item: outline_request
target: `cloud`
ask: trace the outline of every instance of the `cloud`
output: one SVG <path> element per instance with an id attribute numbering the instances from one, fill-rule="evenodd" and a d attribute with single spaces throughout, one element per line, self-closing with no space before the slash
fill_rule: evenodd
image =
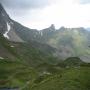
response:
<path id="1" fill-rule="evenodd" d="M 4 5 L 6 10 L 9 14 L 11 18 L 19 22 L 25 26 L 32 28 L 35 28 L 40 29 L 45 28 L 49 26 L 53 23 L 54 25 L 55 23 L 56 28 L 59 28 L 60 26 L 71 27 L 89 27 L 90 25 L 90 1 L 86 0 L 0 0 L 0 2 Z"/>
<path id="2" fill-rule="evenodd" d="M 42 8 L 48 6 L 48 5 L 52 3 L 50 2 L 52 1 L 53 4 L 53 1 L 54 1 L 56 0 L 1 0 L 0 1 L 5 7 L 9 8 L 22 9 L 29 9 L 38 8 Z"/>
<path id="3" fill-rule="evenodd" d="M 56 2 L 58 0 L 0 0 L 0 2 L 4 7 L 6 11 L 7 11 L 10 16 L 11 17 L 16 16 L 14 17 L 19 16 L 23 15 L 28 14 L 29 11 L 36 9 L 41 9 L 46 7 Z"/>

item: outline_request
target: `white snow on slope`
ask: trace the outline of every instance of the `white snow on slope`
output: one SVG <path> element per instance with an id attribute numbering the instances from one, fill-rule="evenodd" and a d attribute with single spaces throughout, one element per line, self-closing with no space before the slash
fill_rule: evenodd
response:
<path id="1" fill-rule="evenodd" d="M 15 46 L 9 46 L 13 48 Z"/>
<path id="2" fill-rule="evenodd" d="M 4 59 L 4 58 L 0 56 L 0 59 Z"/>
<path id="3" fill-rule="evenodd" d="M 5 38 L 6 37 L 8 39 L 9 39 L 8 32 L 9 32 L 11 28 L 9 23 L 7 21 L 7 31 L 3 34 Z"/>
<path id="4" fill-rule="evenodd" d="M 41 36 L 43 36 L 42 30 L 41 32 Z"/>
<path id="5" fill-rule="evenodd" d="M 39 31 L 39 33 L 42 37 L 43 35 L 42 31 Z"/>

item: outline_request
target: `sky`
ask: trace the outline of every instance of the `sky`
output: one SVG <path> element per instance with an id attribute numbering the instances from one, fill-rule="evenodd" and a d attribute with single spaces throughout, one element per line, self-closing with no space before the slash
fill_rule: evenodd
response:
<path id="1" fill-rule="evenodd" d="M 84 28 L 90 27 L 90 0 L 0 0 L 0 1 L 6 10 L 9 15 L 12 19 L 17 21 L 23 25 L 28 27 L 31 28 L 41 30 L 41 29 L 49 27 L 51 24 L 55 24 L 56 29 L 57 28 L 60 28 L 62 26 L 69 28 L 78 27 L 86 27 Z"/>

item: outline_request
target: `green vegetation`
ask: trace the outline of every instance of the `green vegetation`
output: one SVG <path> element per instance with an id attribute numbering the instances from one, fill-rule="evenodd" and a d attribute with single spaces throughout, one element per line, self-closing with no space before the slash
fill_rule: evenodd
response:
<path id="1" fill-rule="evenodd" d="M 18 62 L 5 60 L 3 59 L 4 60 L 0 60 L 0 87 L 22 87 L 27 81 L 31 81 L 32 80 L 37 76 L 37 72 L 32 68 L 24 65 L 24 64 Z"/>
<path id="2" fill-rule="evenodd" d="M 43 46 L 38 43 L 33 42 L 29 43 L 23 43 L 11 42 L 5 39 L 1 36 L 0 37 L 0 58 L 1 56 L 0 63 L 0 88 L 7 87 L 7 88 L 10 87 L 15 87 L 22 88 L 26 87 L 29 83 L 33 82 L 33 80 L 39 76 L 39 69 L 37 69 L 38 65 L 45 63 L 49 63 L 54 64 L 56 63 L 58 59 L 57 58 L 53 56 L 53 50 L 54 50 L 53 48 L 49 48 L 48 44 Z M 43 48 L 44 46 L 45 48 L 45 49 Z"/>
<path id="3" fill-rule="evenodd" d="M 70 57 L 63 61 L 59 60 L 58 58 L 53 56 L 53 53 L 55 49 L 52 48 L 47 45 L 44 46 L 44 45 L 34 42 L 26 43 L 20 43 L 10 42 L 5 39 L 2 37 L 0 37 L 0 57 L 3 57 L 1 58 L 0 59 L 0 88 L 16 88 L 20 90 L 90 90 L 90 64 L 88 63 L 84 63 L 80 58 L 76 57 Z M 14 47 L 11 47 L 12 46 Z M 43 48 L 44 47 L 46 48 Z"/>
<path id="4" fill-rule="evenodd" d="M 75 68 L 65 69 L 62 74 L 61 72 L 59 75 L 59 73 L 55 75 L 53 75 L 45 79 L 39 83 L 33 86 L 30 90 L 90 90 L 90 68 L 86 67 L 82 68 L 84 67 L 79 67 L 81 68 Z"/>

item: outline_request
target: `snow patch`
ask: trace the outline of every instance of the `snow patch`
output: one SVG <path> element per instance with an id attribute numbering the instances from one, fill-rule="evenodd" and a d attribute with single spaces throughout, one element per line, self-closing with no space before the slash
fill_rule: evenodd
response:
<path id="1" fill-rule="evenodd" d="M 39 32 L 41 36 L 43 36 L 43 32 L 41 31 Z"/>
<path id="2" fill-rule="evenodd" d="M 43 33 L 41 31 L 41 36 L 43 36 Z"/>
<path id="3" fill-rule="evenodd" d="M 11 27 L 9 23 L 7 21 L 7 31 L 3 34 L 5 38 L 6 37 L 8 39 L 9 39 L 8 32 L 10 31 Z"/>
<path id="4" fill-rule="evenodd" d="M 0 57 L 0 59 L 5 59 L 2 57 Z"/>
<path id="5" fill-rule="evenodd" d="M 9 46 L 13 48 L 15 46 Z"/>
<path id="6" fill-rule="evenodd" d="M 41 74 L 45 75 L 44 74 L 50 75 L 52 73 L 50 73 L 46 71 L 45 71 Z"/>

